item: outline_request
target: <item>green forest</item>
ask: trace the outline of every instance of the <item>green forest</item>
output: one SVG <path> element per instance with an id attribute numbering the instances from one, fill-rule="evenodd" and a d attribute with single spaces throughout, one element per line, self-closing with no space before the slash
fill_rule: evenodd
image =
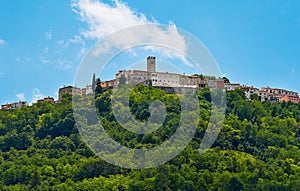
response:
<path id="1" fill-rule="evenodd" d="M 130 111 L 134 118 L 140 121 L 147 121 L 150 115 L 148 107 L 152 101 L 158 99 L 165 104 L 167 112 L 165 123 L 155 131 L 146 135 L 135 134 L 123 128 L 116 120 L 112 111 L 111 100 L 113 95 L 111 88 L 105 91 L 98 89 L 94 95 L 73 98 L 67 93 L 59 103 L 51 104 L 46 102 L 23 108 L 7 111 L 0 111 L 0 190 L 62 190 L 66 191 L 71 190 L 157 191 L 172 190 L 178 191 L 207 190 L 226 190 L 231 191 L 244 190 L 279 191 L 300 189 L 300 106 L 289 102 L 277 103 L 261 102 L 254 95 L 251 100 L 247 100 L 242 89 L 227 92 L 227 103 L 226 114 L 220 134 L 210 149 L 203 154 L 199 154 L 199 147 L 208 125 L 212 106 L 211 101 L 211 93 L 208 88 L 198 92 L 197 96 L 200 110 L 196 132 L 187 147 L 177 156 L 161 166 L 137 170 L 119 167 L 106 162 L 89 149 L 93 143 L 86 144 L 80 134 L 73 113 L 72 100 L 79 100 L 83 103 L 90 104 L 90 97 L 94 96 L 98 116 L 106 131 L 113 139 L 130 148 L 150 148 L 159 145 L 172 135 L 178 126 L 181 110 L 179 102 L 179 95 L 166 93 L 162 90 L 149 86 L 139 86 L 134 87 L 130 95 Z M 91 120 L 87 119 L 87 123 L 94 124 Z"/>

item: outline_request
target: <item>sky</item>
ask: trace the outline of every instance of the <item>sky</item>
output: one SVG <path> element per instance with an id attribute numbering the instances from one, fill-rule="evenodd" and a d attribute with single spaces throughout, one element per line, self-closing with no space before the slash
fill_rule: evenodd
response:
<path id="1" fill-rule="evenodd" d="M 22 100 L 26 100 L 31 103 L 46 96 L 51 96 L 57 98 L 58 89 L 65 85 L 73 85 L 77 70 L 81 62 L 95 43 L 120 30 L 125 28 L 147 23 L 165 24 L 176 30 L 183 29 L 201 41 L 214 57 L 223 75 L 229 78 L 231 82 L 255 86 L 259 88 L 266 86 L 281 88 L 300 92 L 300 1 L 270 0 L 262 1 L 258 0 L 248 1 L 243 0 L 217 1 L 192 0 L 188 1 L 154 0 L 133 0 L 129 1 L 119 0 L 112 1 L 80 0 L 47 0 L 43 1 L 35 0 L 28 1 L 14 0 L 0 0 L 0 104 Z M 119 67 L 127 67 L 123 65 L 116 65 L 115 70 L 106 71 L 107 76 L 113 77 Z M 147 59 L 145 53 L 135 61 L 135 62 Z M 162 54 L 169 57 L 178 55 Z M 171 37 L 177 33 L 169 33 Z M 116 62 L 124 59 L 115 59 Z"/>

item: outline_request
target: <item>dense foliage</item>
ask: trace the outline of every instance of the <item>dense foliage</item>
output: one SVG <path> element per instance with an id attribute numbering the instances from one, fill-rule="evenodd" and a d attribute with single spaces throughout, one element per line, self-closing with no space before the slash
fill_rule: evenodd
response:
<path id="1" fill-rule="evenodd" d="M 118 167 L 107 163 L 95 155 L 83 141 L 77 130 L 73 115 L 71 95 L 66 95 L 61 102 L 54 105 L 47 103 L 39 103 L 33 106 L 4 112 L 0 110 L 0 190 L 133 190 L 225 190 L 298 190 L 300 186 L 300 105 L 296 105 L 289 102 L 279 103 L 261 102 L 254 98 L 250 101 L 246 99 L 243 91 L 239 89 L 227 93 L 227 105 L 226 116 L 221 133 L 211 149 L 203 154 L 199 154 L 198 149 L 208 124 L 211 106 L 209 90 L 206 89 L 198 93 L 200 111 L 198 128 L 193 139 L 180 155 L 160 167 L 141 170 L 132 170 Z M 134 148 L 151 147 L 160 144 L 172 134 L 177 126 L 180 113 L 177 95 L 165 93 L 161 90 L 150 87 L 137 86 L 130 96 L 130 111 L 137 120 L 144 121 L 149 118 L 148 107 L 152 99 L 158 98 L 167 106 L 167 119 L 163 126 L 153 133 L 144 135 L 136 135 L 116 123 L 110 104 L 111 90 L 97 92 L 95 101 L 101 118 L 109 135 L 126 146 Z M 82 100 L 88 97 L 77 97 Z"/>

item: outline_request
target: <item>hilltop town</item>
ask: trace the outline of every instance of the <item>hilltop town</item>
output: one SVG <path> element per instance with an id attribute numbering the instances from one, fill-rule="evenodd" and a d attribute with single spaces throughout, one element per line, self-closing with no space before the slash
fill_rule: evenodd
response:
<path id="1" fill-rule="evenodd" d="M 105 89 L 118 87 L 121 84 L 131 84 L 135 85 L 140 84 L 151 86 L 162 89 L 168 93 L 185 93 L 198 91 L 204 88 L 209 88 L 210 90 L 219 89 L 223 89 L 227 91 L 233 91 L 238 88 L 239 88 L 245 91 L 245 95 L 248 100 L 251 100 L 254 95 L 261 101 L 280 102 L 287 102 L 289 101 L 293 103 L 298 104 L 300 100 L 297 92 L 277 88 L 263 87 L 261 89 L 251 86 L 247 86 L 236 83 L 230 83 L 227 78 L 217 78 L 209 76 L 197 75 L 189 75 L 165 72 L 160 72 L 156 71 L 156 58 L 150 55 L 147 59 L 147 70 L 121 70 L 115 75 L 115 79 L 100 82 L 101 87 Z M 49 102 L 54 104 L 60 101 L 64 94 L 68 93 L 74 95 L 79 95 L 83 96 L 94 93 L 92 84 L 82 88 L 70 85 L 59 88 L 58 93 L 58 100 L 56 100 L 52 97 L 49 96 L 39 100 L 37 100 L 37 103 L 42 102 Z M 19 102 L 9 103 L 1 105 L 1 110 L 9 110 L 29 106 L 28 101 L 17 101 Z"/>

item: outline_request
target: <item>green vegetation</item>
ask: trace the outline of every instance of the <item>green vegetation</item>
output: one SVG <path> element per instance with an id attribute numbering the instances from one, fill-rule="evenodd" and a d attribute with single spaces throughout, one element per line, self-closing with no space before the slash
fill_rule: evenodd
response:
<path id="1" fill-rule="evenodd" d="M 72 108 L 72 99 L 69 95 L 65 95 L 60 103 L 54 105 L 47 103 L 39 103 L 33 106 L 4 112 L 0 110 L 0 190 L 107 190 L 132 191 L 147 190 L 151 191 L 164 190 L 283 190 L 300 190 L 300 105 L 296 105 L 289 102 L 279 103 L 260 102 L 256 99 L 249 101 L 245 99 L 244 91 L 238 89 L 227 94 L 228 101 L 227 105 L 226 116 L 221 133 L 211 149 L 203 154 L 199 154 L 198 150 L 209 120 L 211 106 L 209 90 L 206 89 L 198 93 L 200 110 L 198 127 L 193 139 L 180 155 L 160 167 L 140 170 L 131 170 L 111 165 L 96 156 L 83 141 L 75 125 Z M 142 135 L 137 135 L 125 129 L 116 122 L 110 105 L 111 91 L 97 90 L 95 101 L 99 112 L 99 116 L 109 135 L 115 140 L 131 148 L 149 148 L 160 144 L 171 136 L 177 127 L 181 110 L 179 104 L 177 95 L 164 93 L 162 90 L 138 85 L 130 95 L 130 111 L 138 121 L 146 121 L 149 117 L 148 107 L 151 100 L 160 99 L 166 106 L 167 111 L 166 120 L 162 127 L 150 134 Z M 88 96 L 74 98 L 82 101 L 89 100 Z M 94 124 L 94 121 L 88 119 L 87 124 Z"/>

